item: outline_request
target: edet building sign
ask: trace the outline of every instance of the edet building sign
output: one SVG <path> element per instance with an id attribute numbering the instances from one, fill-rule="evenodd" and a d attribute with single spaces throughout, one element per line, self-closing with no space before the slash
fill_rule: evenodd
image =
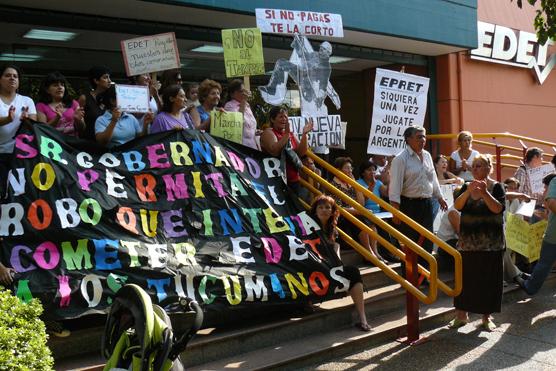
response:
<path id="1" fill-rule="evenodd" d="M 552 54 L 547 60 L 547 53 L 549 45 L 553 45 L 553 41 L 549 40 L 546 44 L 540 45 L 535 34 L 485 22 L 478 21 L 478 48 L 471 51 L 471 58 L 491 62 L 498 63 L 525 68 L 530 68 L 534 70 L 539 84 L 543 83 L 556 64 L 556 53 Z"/>

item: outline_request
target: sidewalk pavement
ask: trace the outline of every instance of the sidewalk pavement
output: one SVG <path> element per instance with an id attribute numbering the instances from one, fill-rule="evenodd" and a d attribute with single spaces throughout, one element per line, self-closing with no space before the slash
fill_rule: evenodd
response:
<path id="1" fill-rule="evenodd" d="M 476 328 L 480 323 L 480 315 L 471 315 L 469 324 L 456 330 L 450 329 L 446 326 L 423 333 L 421 337 L 428 337 L 428 341 L 420 345 L 409 347 L 403 344 L 395 342 L 340 358 L 321 364 L 316 364 L 306 369 L 316 370 L 466 370 L 525 370 L 529 371 L 544 370 L 556 370 L 556 279 L 546 283 L 537 295 L 530 297 L 525 294 L 509 303 L 503 304 L 502 312 L 494 315 L 494 321 L 498 326 L 492 334 Z"/>

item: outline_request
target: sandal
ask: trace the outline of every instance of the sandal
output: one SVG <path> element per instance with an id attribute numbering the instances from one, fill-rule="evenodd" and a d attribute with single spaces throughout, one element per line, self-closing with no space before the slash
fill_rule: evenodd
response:
<path id="1" fill-rule="evenodd" d="M 465 320 L 460 319 L 458 318 L 454 318 L 448 325 L 449 328 L 452 329 L 456 329 L 465 326 L 468 322 Z"/>
<path id="2" fill-rule="evenodd" d="M 490 319 L 487 320 L 489 321 L 484 322 L 483 321 L 479 327 L 483 329 L 488 332 L 492 332 L 497 327 L 495 323 Z"/>
<path id="3" fill-rule="evenodd" d="M 359 322 L 354 324 L 355 327 L 364 332 L 370 332 L 371 330 L 371 326 L 369 324 L 365 323 L 364 323 Z"/>

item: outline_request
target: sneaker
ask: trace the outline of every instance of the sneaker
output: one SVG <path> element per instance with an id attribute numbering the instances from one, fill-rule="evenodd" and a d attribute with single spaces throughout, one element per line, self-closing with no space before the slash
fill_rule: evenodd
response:
<path id="1" fill-rule="evenodd" d="M 46 329 L 46 333 L 57 337 L 63 338 L 67 337 L 71 335 L 71 332 L 63 327 L 62 323 L 55 321 L 44 321 Z"/>

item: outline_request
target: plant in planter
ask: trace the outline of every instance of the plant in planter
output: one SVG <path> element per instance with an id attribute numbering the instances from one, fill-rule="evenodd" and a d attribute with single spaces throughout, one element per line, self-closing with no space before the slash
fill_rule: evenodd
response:
<path id="1" fill-rule="evenodd" d="M 33 299 L 28 303 L 24 303 L 14 296 L 7 290 L 0 287 L 0 369 L 5 370 L 53 370 L 53 360 L 50 350 L 47 346 L 47 337 L 44 324 L 39 317 L 43 310 L 42 306 L 37 299 Z"/>

